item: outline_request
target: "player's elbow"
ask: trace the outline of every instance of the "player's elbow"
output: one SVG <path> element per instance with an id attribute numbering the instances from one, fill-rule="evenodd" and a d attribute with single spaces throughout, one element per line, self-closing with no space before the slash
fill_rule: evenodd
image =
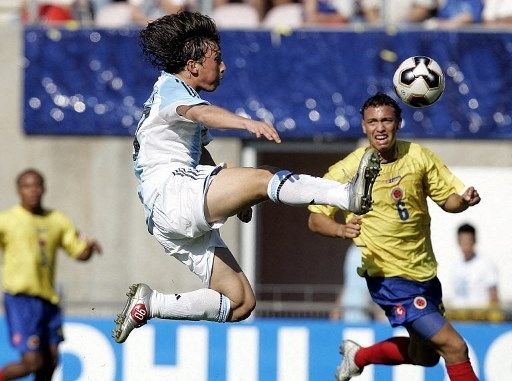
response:
<path id="1" fill-rule="evenodd" d="M 313 213 L 312 212 L 309 216 L 308 221 L 308 228 L 313 232 L 318 233 L 319 231 L 319 225 L 317 219 L 317 215 Z"/>

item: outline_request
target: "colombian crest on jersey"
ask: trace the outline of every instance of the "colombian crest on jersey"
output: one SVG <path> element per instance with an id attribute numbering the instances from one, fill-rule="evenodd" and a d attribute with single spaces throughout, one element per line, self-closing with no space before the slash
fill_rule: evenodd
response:
<path id="1" fill-rule="evenodd" d="M 396 187 L 391 190 L 391 195 L 392 199 L 396 202 L 402 200 L 402 199 L 404 196 L 404 192 L 400 187 Z"/>

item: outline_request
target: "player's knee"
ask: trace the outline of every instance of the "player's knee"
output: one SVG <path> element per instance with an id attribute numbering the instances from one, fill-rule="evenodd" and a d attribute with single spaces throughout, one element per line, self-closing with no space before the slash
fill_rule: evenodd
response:
<path id="1" fill-rule="evenodd" d="M 32 353 L 28 353 L 23 356 L 22 363 L 26 370 L 27 371 L 31 373 L 35 373 L 39 371 L 43 368 L 44 364 L 44 360 L 42 355 L 38 353 L 34 352 L 30 352 Z"/>
<path id="2" fill-rule="evenodd" d="M 440 355 L 436 352 L 432 351 L 431 347 L 423 345 L 412 346 L 409 350 L 409 356 L 413 365 L 428 367 L 432 367 L 438 364 L 440 359 Z"/>
<path id="3" fill-rule="evenodd" d="M 465 341 L 460 336 L 448 341 L 447 342 L 442 349 L 442 352 L 446 354 L 446 357 L 450 357 L 459 359 L 462 361 L 468 357 L 468 347 Z"/>
<path id="4" fill-rule="evenodd" d="M 254 295 L 247 295 L 235 305 L 232 307 L 230 322 L 236 322 L 241 321 L 247 319 L 251 314 L 255 307 L 256 303 Z"/>
<path id="5" fill-rule="evenodd" d="M 426 367 L 433 367 L 437 365 L 439 363 L 440 357 L 437 353 L 428 353 L 430 354 L 425 354 L 417 358 L 413 358 L 413 364 L 416 365 Z"/>

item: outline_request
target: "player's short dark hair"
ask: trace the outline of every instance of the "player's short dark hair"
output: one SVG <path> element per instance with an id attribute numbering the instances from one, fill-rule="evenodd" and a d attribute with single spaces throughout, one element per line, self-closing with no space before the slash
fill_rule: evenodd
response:
<path id="1" fill-rule="evenodd" d="M 402 110 L 396 101 L 388 95 L 384 93 L 380 92 L 370 97 L 365 101 L 360 110 L 361 115 L 364 115 L 365 110 L 370 107 L 389 106 L 393 108 L 396 116 L 399 121 L 403 118 L 401 116 Z"/>
<path id="2" fill-rule="evenodd" d="M 209 47 L 213 43 L 220 45 L 220 36 L 214 21 L 210 17 L 196 12 L 183 11 L 176 14 L 167 15 L 149 23 L 139 34 L 139 40 L 144 54 L 154 66 L 167 72 L 173 74 L 177 73 L 184 69 L 188 60 L 202 61 Z"/>
<path id="3" fill-rule="evenodd" d="M 458 227 L 457 232 L 458 235 L 462 233 L 469 233 L 473 235 L 476 239 L 476 230 L 474 226 L 467 223 L 464 223 Z"/>
<path id="4" fill-rule="evenodd" d="M 16 185 L 19 186 L 23 177 L 29 174 L 35 175 L 40 178 L 41 185 L 45 186 L 44 185 L 45 181 L 44 177 L 41 172 L 33 168 L 27 168 L 18 174 L 16 178 Z"/>

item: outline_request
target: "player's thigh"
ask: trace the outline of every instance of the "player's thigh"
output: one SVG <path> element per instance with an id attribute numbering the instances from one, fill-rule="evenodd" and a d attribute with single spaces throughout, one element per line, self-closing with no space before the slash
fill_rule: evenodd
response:
<path id="1" fill-rule="evenodd" d="M 229 298 L 232 303 L 232 307 L 236 308 L 242 305 L 250 306 L 254 304 L 255 297 L 251 286 L 247 278 L 241 269 L 238 263 L 228 248 L 221 248 L 217 247 L 215 252 L 211 277 L 210 284 L 210 288 L 216 290 Z"/>
<path id="2" fill-rule="evenodd" d="M 228 217 L 249 206 L 254 205 L 267 199 L 267 186 L 273 174 L 272 170 L 260 168 L 248 168 L 238 167 L 236 168 L 228 168 L 222 170 L 213 177 L 206 194 L 205 209 L 205 216 L 209 222 Z"/>

